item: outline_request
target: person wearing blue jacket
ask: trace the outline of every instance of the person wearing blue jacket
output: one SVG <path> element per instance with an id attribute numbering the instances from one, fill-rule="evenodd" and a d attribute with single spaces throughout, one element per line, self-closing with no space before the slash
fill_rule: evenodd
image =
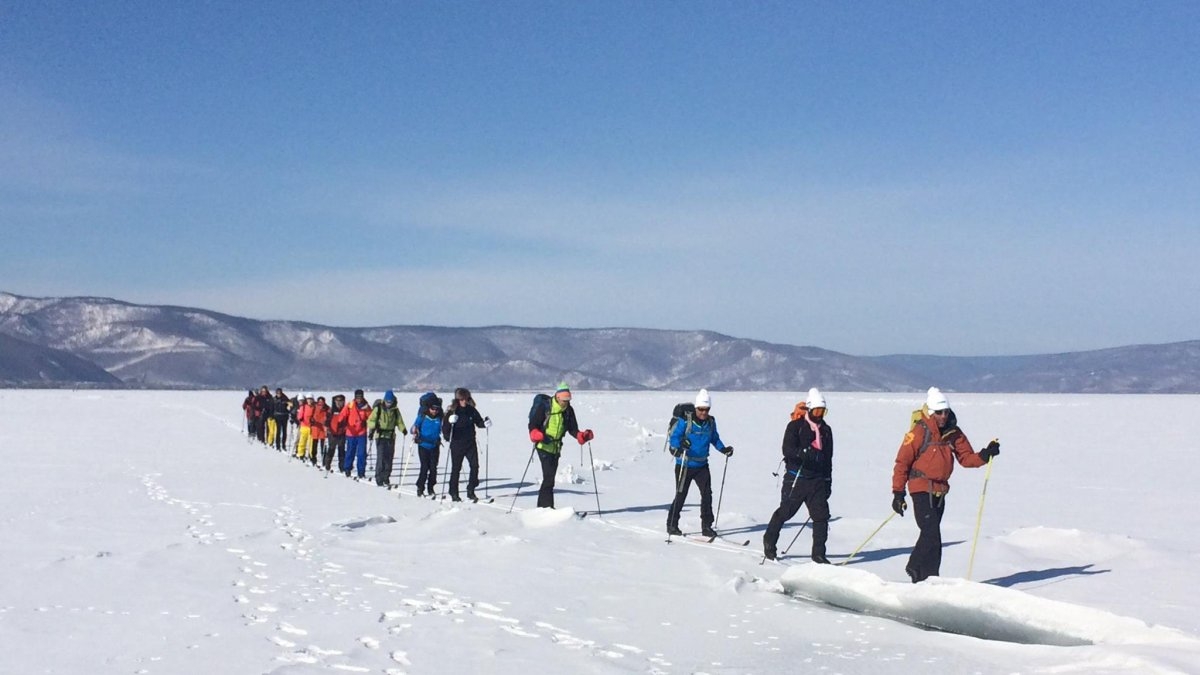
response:
<path id="1" fill-rule="evenodd" d="M 414 444 L 416 445 L 420 466 L 417 481 L 418 496 L 422 497 L 427 494 L 431 497 L 435 497 L 434 487 L 436 483 L 437 472 L 440 456 L 442 417 L 442 400 L 435 396 L 427 400 L 423 398 L 426 402 L 419 411 L 416 420 L 411 426 Z"/>
<path id="2" fill-rule="evenodd" d="M 668 514 L 667 531 L 669 535 L 682 535 L 678 523 L 691 483 L 695 482 L 701 493 L 701 518 L 703 535 L 709 537 L 718 536 L 713 528 L 714 516 L 712 506 L 711 475 L 708 464 L 710 446 L 730 457 L 733 453 L 733 447 L 725 445 L 720 438 L 715 418 L 710 415 L 711 399 L 707 389 L 701 389 L 695 400 L 695 412 L 692 418 L 675 426 L 669 440 L 670 451 L 675 458 L 675 477 L 676 493 Z"/>

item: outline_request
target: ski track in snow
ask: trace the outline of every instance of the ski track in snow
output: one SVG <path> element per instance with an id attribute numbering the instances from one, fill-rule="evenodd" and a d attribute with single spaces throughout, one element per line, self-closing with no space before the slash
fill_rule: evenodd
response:
<path id="1" fill-rule="evenodd" d="M 375 612 L 370 587 L 345 583 L 345 571 L 340 564 L 316 559 L 308 544 L 314 537 L 299 524 L 303 514 L 287 503 L 272 510 L 274 528 L 288 540 L 278 544 L 278 549 L 291 557 L 303 569 L 315 570 L 301 581 L 272 581 L 268 563 L 260 560 L 243 548 L 232 546 L 224 548 L 231 558 L 231 601 L 244 608 L 241 615 L 246 628 L 269 631 L 264 639 L 281 649 L 275 658 L 279 662 L 326 667 L 347 672 L 366 672 L 370 670 L 347 662 L 347 651 L 358 647 L 374 651 L 383 649 L 386 640 L 389 660 L 406 667 L 415 667 L 399 639 L 413 627 L 413 621 L 440 618 L 459 623 L 469 621 L 478 622 L 515 639 L 545 640 L 564 649 L 585 653 L 611 662 L 647 654 L 647 650 L 628 644 L 606 644 L 544 621 L 527 622 L 504 613 L 509 601 L 476 601 L 442 587 L 429 587 L 413 595 L 406 585 L 373 573 L 362 573 L 363 582 L 392 594 L 404 594 L 394 602 L 395 607 L 377 613 L 383 636 L 363 635 L 345 649 L 312 644 L 309 630 L 291 621 L 288 610 L 296 598 L 310 602 L 315 594 L 334 601 L 337 606 L 363 612 Z M 187 526 L 187 535 L 201 545 L 211 545 L 228 539 L 217 527 L 210 505 L 174 498 L 156 479 L 156 474 L 141 477 L 149 499 L 183 510 L 194 521 Z M 660 668 L 671 664 L 653 655 L 645 657 L 647 672 L 666 673 Z M 394 519 L 370 518 L 339 525 L 350 530 Z M 465 513 L 465 504 L 440 504 L 444 513 Z M 384 669 L 384 672 L 401 673 L 405 670 Z M 482 503 L 473 506 L 502 507 Z M 738 640 L 738 634 L 725 637 Z"/>

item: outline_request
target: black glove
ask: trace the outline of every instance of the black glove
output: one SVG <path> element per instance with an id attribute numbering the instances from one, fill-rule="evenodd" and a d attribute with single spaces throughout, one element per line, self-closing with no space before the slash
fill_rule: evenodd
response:
<path id="1" fill-rule="evenodd" d="M 734 452 L 733 446 L 726 446 L 720 451 L 727 457 L 731 457 Z"/>
<path id="2" fill-rule="evenodd" d="M 893 511 L 903 517 L 904 513 L 907 508 L 907 505 L 904 492 L 894 492 L 893 494 L 892 507 Z"/>
<path id="3" fill-rule="evenodd" d="M 675 457 L 680 457 L 684 454 L 684 450 L 680 448 L 676 448 L 672 447 L 670 450 L 671 454 Z"/>
<path id="4" fill-rule="evenodd" d="M 1000 445 L 997 440 L 992 440 L 979 454 L 985 463 L 989 463 L 994 456 L 1000 454 Z"/>

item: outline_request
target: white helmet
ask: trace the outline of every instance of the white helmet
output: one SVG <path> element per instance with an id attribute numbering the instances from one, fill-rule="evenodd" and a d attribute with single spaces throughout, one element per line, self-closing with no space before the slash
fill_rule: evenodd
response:
<path id="1" fill-rule="evenodd" d="M 930 412 L 934 412 L 950 408 L 950 405 L 946 396 L 936 387 L 930 387 L 927 393 L 926 406 Z"/>

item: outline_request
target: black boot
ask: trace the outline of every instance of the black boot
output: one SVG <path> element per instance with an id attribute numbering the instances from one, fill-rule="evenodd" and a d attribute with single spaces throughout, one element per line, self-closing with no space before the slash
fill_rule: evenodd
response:
<path id="1" fill-rule="evenodd" d="M 764 555 L 765 559 L 772 560 L 777 560 L 777 552 L 775 543 L 770 543 L 764 542 Z"/>
<path id="2" fill-rule="evenodd" d="M 814 552 L 811 557 L 812 563 L 823 564 L 831 564 L 827 557 L 823 554 Z"/>
<path id="3" fill-rule="evenodd" d="M 702 535 L 706 537 L 714 538 L 718 536 L 718 534 L 710 525 L 706 525 L 702 527 Z"/>
<path id="4" fill-rule="evenodd" d="M 673 524 L 668 524 L 667 529 L 668 534 L 674 536 L 681 536 L 684 534 L 677 525 Z"/>

